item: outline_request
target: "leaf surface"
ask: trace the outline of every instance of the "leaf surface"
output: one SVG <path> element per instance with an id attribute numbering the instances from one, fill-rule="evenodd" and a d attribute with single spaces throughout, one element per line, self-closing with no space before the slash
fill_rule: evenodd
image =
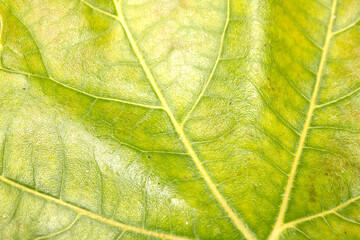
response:
<path id="1" fill-rule="evenodd" d="M 358 0 L 272 1 L 191 0 L 169 1 L 126 0 L 121 1 L 81 0 L 1 0 L 0 4 L 1 26 L 0 115 L 0 239 L 315 239 L 360 239 L 360 126 L 359 122 L 360 88 L 360 4 Z"/>

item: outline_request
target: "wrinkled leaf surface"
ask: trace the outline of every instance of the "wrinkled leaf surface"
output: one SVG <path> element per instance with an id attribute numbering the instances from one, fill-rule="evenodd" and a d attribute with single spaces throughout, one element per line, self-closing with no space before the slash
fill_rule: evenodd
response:
<path id="1" fill-rule="evenodd" d="M 0 119 L 0 239 L 85 239 L 115 239 L 360 239 L 360 2 L 356 0 L 167 0 L 1 0 L 0 4 L 1 26 Z"/>

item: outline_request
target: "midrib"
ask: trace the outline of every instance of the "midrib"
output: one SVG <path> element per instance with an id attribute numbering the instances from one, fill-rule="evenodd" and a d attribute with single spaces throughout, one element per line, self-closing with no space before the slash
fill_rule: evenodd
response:
<path id="1" fill-rule="evenodd" d="M 191 145 L 179 122 L 176 119 L 160 89 L 133 37 L 131 32 L 123 16 L 119 4 L 114 1 L 118 13 L 118 17 L 107 13 L 110 17 L 116 18 L 122 25 L 134 52 L 138 59 L 153 89 L 176 130 L 189 154 L 193 160 L 203 178 L 209 187 L 214 196 L 237 227 L 244 235 L 248 239 L 256 239 L 243 222 L 238 217 L 221 194 L 211 179 Z M 285 228 L 283 222 L 296 172 L 297 168 L 302 152 L 315 107 L 321 81 L 321 78 L 325 63 L 330 41 L 332 36 L 332 31 L 337 0 L 333 0 L 332 8 L 325 41 L 321 58 L 316 78 L 316 81 L 313 92 L 304 126 L 302 131 L 292 167 L 277 220 L 274 228 L 269 238 L 271 240 L 276 239 Z M 101 216 L 53 197 L 36 191 L 4 177 L 0 175 L 0 180 L 14 187 L 66 207 L 75 211 L 80 214 L 105 223 L 131 231 L 160 238 L 169 239 L 177 239 L 182 240 L 187 238 L 178 237 L 173 235 L 164 234 L 124 224 Z"/>
<path id="2" fill-rule="evenodd" d="M 125 32 L 132 48 L 142 67 L 154 91 L 158 97 L 161 103 L 164 108 L 181 140 L 189 154 L 212 193 L 226 213 L 236 226 L 242 233 L 247 239 L 256 239 L 251 231 L 247 228 L 245 224 L 236 214 L 229 205 L 225 199 L 219 191 L 216 186 L 213 182 L 193 148 L 182 127 L 175 117 L 169 106 L 158 85 L 137 44 L 123 16 L 120 4 L 114 0 L 114 4 L 115 4 L 118 15 L 118 20 L 122 25 Z"/>
<path id="3" fill-rule="evenodd" d="M 193 148 L 192 148 L 191 144 L 183 130 L 180 124 L 176 119 L 161 91 L 144 58 L 136 42 L 133 37 L 131 32 L 123 16 L 119 4 L 114 0 L 118 16 L 113 15 L 103 11 L 89 4 L 84 0 L 79 0 L 89 6 L 120 22 L 128 38 L 130 44 L 154 91 L 171 121 L 175 129 L 192 159 L 197 167 L 201 175 L 207 184 L 209 188 L 221 206 L 239 230 L 246 238 L 251 240 L 256 239 L 251 232 L 235 213 L 212 181 Z M 84 209 L 51 196 L 40 192 L 20 184 L 4 176 L 0 176 L 0 180 L 3 182 L 21 190 L 68 208 L 76 212 L 80 215 L 83 215 L 107 224 L 138 233 L 163 239 L 186 240 L 187 238 L 177 236 L 148 230 L 121 223 Z M 227 2 L 229 8 L 229 0 Z"/>
<path id="4" fill-rule="evenodd" d="M 310 125 L 315 107 L 316 107 L 316 102 L 320 86 L 321 80 L 322 75 L 326 60 L 330 41 L 332 36 L 332 32 L 337 2 L 337 0 L 333 0 L 330 17 L 327 29 L 324 45 L 322 49 L 322 54 L 316 78 L 316 82 L 314 88 L 305 122 L 303 128 L 300 138 L 297 150 L 296 152 L 291 170 L 280 209 L 278 217 L 273 230 L 270 235 L 269 240 L 277 239 L 281 233 L 282 225 L 284 225 L 284 218 L 287 208 L 289 200 L 295 177 L 300 158 L 302 153 L 307 135 Z"/>

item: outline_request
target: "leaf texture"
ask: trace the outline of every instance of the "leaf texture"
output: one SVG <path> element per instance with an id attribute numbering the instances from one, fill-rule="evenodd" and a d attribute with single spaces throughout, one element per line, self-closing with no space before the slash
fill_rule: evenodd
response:
<path id="1" fill-rule="evenodd" d="M 356 0 L 314 0 L 310 1 L 262 0 L 112 0 L 1 0 L 0 141 L 0 239 L 204 239 L 360 239 L 360 126 L 359 122 L 360 88 L 360 2 Z"/>

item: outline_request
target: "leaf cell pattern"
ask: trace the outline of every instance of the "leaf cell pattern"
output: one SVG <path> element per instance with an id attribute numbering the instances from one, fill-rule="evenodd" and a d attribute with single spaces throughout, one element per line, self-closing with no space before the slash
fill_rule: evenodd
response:
<path id="1" fill-rule="evenodd" d="M 49 0 L 43 1 L 1 0 L 0 5 L 1 28 L 0 109 L 0 239 L 295 239 L 358 239 L 360 231 L 359 99 L 360 79 L 360 3 L 356 0 L 275 1 L 195 0 L 168 1 L 152 0 Z"/>

